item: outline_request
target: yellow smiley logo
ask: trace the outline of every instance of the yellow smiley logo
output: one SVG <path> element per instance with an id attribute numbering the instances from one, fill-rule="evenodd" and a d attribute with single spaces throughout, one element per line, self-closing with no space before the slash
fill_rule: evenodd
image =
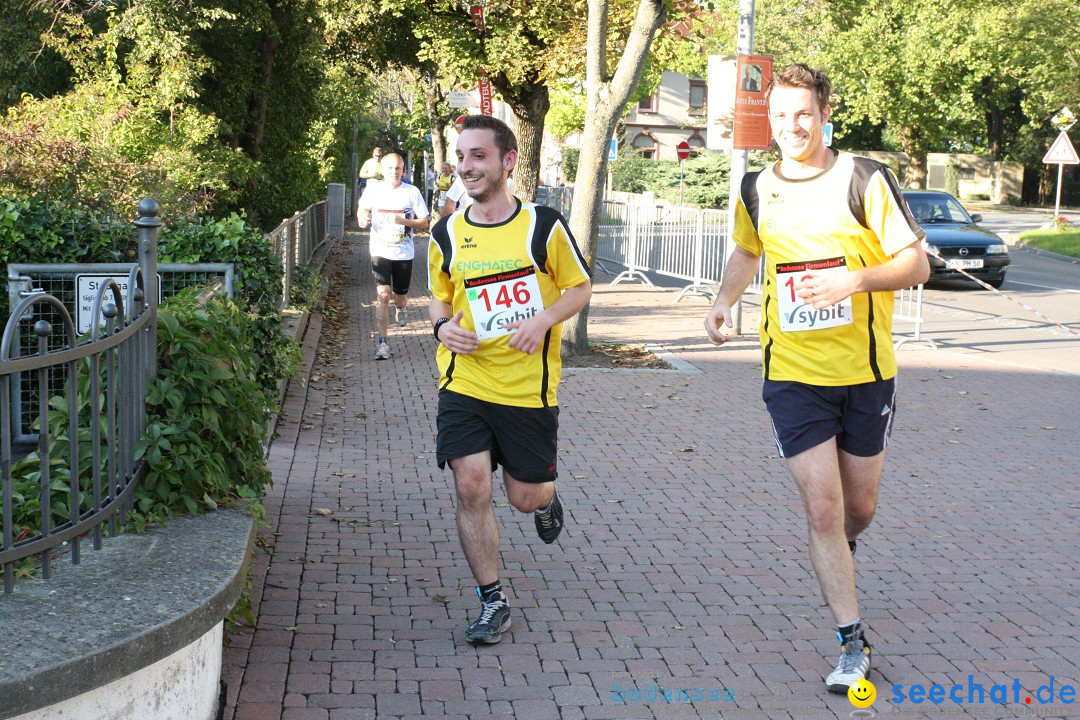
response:
<path id="1" fill-rule="evenodd" d="M 851 704 L 858 708 L 866 708 L 873 704 L 876 697 L 876 688 L 872 683 L 865 679 L 861 679 L 849 686 L 848 695 Z"/>

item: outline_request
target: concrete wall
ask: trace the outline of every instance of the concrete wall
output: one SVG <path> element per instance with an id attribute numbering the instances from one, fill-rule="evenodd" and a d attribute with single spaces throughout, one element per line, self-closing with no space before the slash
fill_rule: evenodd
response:
<path id="1" fill-rule="evenodd" d="M 128 720 L 139 719 L 168 720 L 212 720 L 218 713 L 219 681 L 222 663 L 223 624 L 219 623 L 210 631 L 190 645 L 147 667 L 81 695 L 16 717 L 12 720 Z"/>
<path id="2" fill-rule="evenodd" d="M 972 195 L 985 194 L 994 203 L 1007 203 L 1010 196 L 1017 199 L 1021 198 L 1024 174 L 1023 164 L 1012 162 L 992 161 L 988 157 L 972 154 L 929 153 L 927 159 L 927 189 L 945 191 L 945 168 L 951 157 L 956 162 L 960 176 L 959 183 L 959 199 L 963 200 Z M 890 165 L 898 177 L 902 186 L 907 187 L 906 180 L 910 163 L 908 156 L 901 152 L 869 151 L 856 151 L 862 154 Z"/>

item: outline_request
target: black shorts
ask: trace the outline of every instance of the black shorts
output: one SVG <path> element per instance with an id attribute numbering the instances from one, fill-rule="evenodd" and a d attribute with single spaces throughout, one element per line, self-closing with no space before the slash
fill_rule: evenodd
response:
<path id="1" fill-rule="evenodd" d="M 379 257 L 372 257 L 371 262 L 373 275 L 377 285 L 391 285 L 394 293 L 400 295 L 406 295 L 410 289 L 413 260 L 395 260 Z"/>
<path id="2" fill-rule="evenodd" d="M 847 386 L 819 386 L 787 381 L 764 380 L 762 395 L 771 416 L 775 439 L 780 456 L 790 458 L 836 436 L 838 448 L 858 457 L 872 457 L 885 450 L 895 414 L 896 378 Z"/>
<path id="3" fill-rule="evenodd" d="M 557 461 L 558 407 L 529 408 L 503 405 L 481 400 L 447 390 L 439 391 L 437 422 L 437 461 L 440 468 L 445 468 L 447 461 L 485 451 L 491 451 L 493 472 L 499 464 L 515 479 L 523 482 L 538 483 L 553 481 L 557 478 Z"/>

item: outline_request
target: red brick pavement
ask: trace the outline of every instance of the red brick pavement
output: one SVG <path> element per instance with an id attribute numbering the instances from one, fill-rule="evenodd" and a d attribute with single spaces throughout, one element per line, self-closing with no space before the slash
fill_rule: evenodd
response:
<path id="1" fill-rule="evenodd" d="M 349 269 L 342 287 L 351 313 L 343 350 L 323 363 L 314 356 L 322 319 L 315 315 L 305 340 L 303 382 L 293 382 L 270 455 L 275 484 L 268 498 L 267 550 L 256 557 L 252 597 L 259 629 L 232 633 L 226 654 L 227 720 L 397 718 L 747 718 L 848 717 L 853 708 L 844 697 L 827 696 L 822 685 L 837 650 L 806 551 L 803 517 L 796 490 L 770 442 L 769 422 L 760 400 L 759 354 L 754 336 L 717 350 L 702 339 L 706 301 L 639 286 L 597 284 L 589 322 L 592 339 L 656 343 L 694 366 L 695 372 L 570 370 L 562 382 L 560 493 L 568 510 L 568 529 L 554 546 L 537 540 L 531 519 L 512 510 L 497 492 L 504 583 L 509 584 L 515 623 L 500 645 L 474 648 L 462 641 L 467 618 L 476 611 L 473 582 L 456 538 L 451 478 L 434 464 L 435 351 L 427 321 L 423 258 L 418 259 L 408 327 L 391 331 L 392 362 L 373 361 L 371 280 L 361 236 L 355 234 L 331 261 Z M 1018 677 L 1026 697 L 1048 681 L 1080 685 L 1080 573 L 1077 569 L 1080 377 L 1002 367 L 947 353 L 901 352 L 900 405 L 877 517 L 860 544 L 857 564 L 863 615 L 875 641 L 878 715 L 899 710 L 1014 718 L 1026 709 L 1021 705 L 889 705 L 892 684 L 1010 683 Z M 664 702 L 621 701 L 612 689 L 649 691 L 653 683 L 669 689 L 731 691 L 734 701 Z M 1034 706 L 1028 712 L 1045 717 L 1080 716 L 1070 705 Z"/>

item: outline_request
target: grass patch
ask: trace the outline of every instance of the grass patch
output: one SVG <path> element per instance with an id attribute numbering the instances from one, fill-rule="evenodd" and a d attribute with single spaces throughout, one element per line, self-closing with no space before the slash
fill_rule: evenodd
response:
<path id="1" fill-rule="evenodd" d="M 1080 258 L 1080 228 L 1069 228 L 1062 230 L 1030 230 L 1019 233 L 1019 240 L 1024 243 L 1047 251 Z"/>

